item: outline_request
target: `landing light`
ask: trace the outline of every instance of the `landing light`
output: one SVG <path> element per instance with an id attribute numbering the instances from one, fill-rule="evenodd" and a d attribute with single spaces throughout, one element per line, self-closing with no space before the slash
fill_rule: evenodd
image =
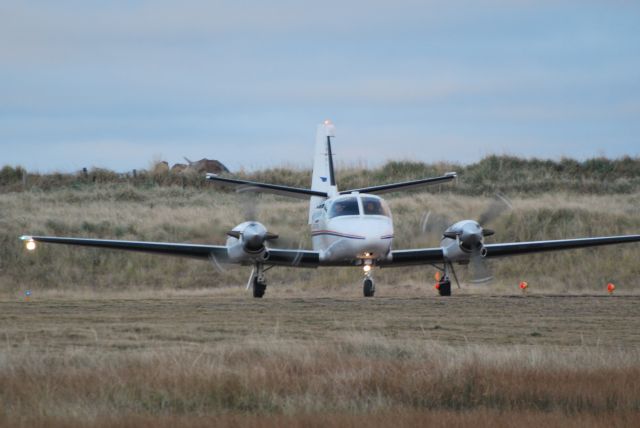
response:
<path id="1" fill-rule="evenodd" d="M 36 248 L 36 242 L 32 239 L 30 239 L 26 241 L 25 246 L 28 251 L 34 251 Z"/>
<path id="2" fill-rule="evenodd" d="M 370 272 L 371 270 L 371 265 L 369 264 L 365 264 L 363 268 L 364 272 Z"/>

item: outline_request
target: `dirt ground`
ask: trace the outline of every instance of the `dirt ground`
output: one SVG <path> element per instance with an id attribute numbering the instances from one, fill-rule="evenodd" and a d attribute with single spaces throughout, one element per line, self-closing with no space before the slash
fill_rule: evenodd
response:
<path id="1" fill-rule="evenodd" d="M 70 295 L 66 293 L 32 296 L 30 301 L 5 296 L 0 302 L 0 426 L 118 426 L 127 427 L 186 426 L 323 427 L 362 426 L 546 426 L 569 427 L 639 426 L 640 420 L 640 295 L 489 295 L 460 293 L 447 299 L 435 296 L 405 297 L 288 297 L 275 293 L 260 301 L 238 290 L 230 292 L 177 292 L 173 294 Z"/>
<path id="2" fill-rule="evenodd" d="M 124 349 L 163 348 L 193 344 L 233 343 L 248 336 L 263 336 L 285 338 L 303 342 L 330 340 L 338 335 L 357 332 L 375 334 L 391 340 L 427 339 L 450 344 L 589 346 L 636 348 L 640 346 L 640 296 L 571 296 L 559 295 L 513 296 L 491 296 L 469 295 L 446 298 L 433 297 L 411 298 L 267 298 L 259 301 L 250 297 L 197 296 L 131 299 L 107 298 L 84 300 L 55 298 L 27 301 L 5 301 L 0 303 L 0 323 L 5 347 L 17 347 L 27 343 L 33 349 L 60 349 L 70 347 L 94 348 L 106 352 L 117 352 Z"/>

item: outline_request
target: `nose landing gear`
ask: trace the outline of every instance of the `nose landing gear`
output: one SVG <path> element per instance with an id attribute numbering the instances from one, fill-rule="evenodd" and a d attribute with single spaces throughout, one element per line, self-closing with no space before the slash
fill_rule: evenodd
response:
<path id="1" fill-rule="evenodd" d="M 375 293 L 375 285 L 373 279 L 368 273 L 363 281 L 363 293 L 364 297 L 373 297 Z"/>

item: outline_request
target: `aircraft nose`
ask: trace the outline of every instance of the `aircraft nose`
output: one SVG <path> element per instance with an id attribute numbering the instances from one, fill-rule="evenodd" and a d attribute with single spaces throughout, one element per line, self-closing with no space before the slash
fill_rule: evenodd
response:
<path id="1" fill-rule="evenodd" d="M 378 224 L 380 225 L 373 226 L 367 229 L 365 233 L 365 252 L 371 253 L 373 255 L 379 256 L 387 254 L 389 250 L 393 234 L 386 224 Z"/>

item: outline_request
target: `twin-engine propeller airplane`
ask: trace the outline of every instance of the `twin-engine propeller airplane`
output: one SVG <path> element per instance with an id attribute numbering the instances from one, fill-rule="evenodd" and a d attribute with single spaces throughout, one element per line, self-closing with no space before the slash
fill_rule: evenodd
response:
<path id="1" fill-rule="evenodd" d="M 392 248 L 394 233 L 391 211 L 386 203 L 378 194 L 415 189 L 451 181 L 457 176 L 454 172 L 437 177 L 342 191 L 337 188 L 333 167 L 332 142 L 335 137 L 334 127 L 328 120 L 318 126 L 313 167 L 311 189 L 306 189 L 220 177 L 214 174 L 206 174 L 208 182 L 234 187 L 238 190 L 269 193 L 310 200 L 309 211 L 313 250 L 289 249 L 276 249 L 269 245 L 279 237 L 257 221 L 242 222 L 227 233 L 228 237 L 225 246 L 58 237 L 22 235 L 28 250 L 34 250 L 37 242 L 64 244 L 134 251 L 211 260 L 213 264 L 230 263 L 254 266 L 247 287 L 252 287 L 254 297 L 263 297 L 266 287 L 265 271 L 274 266 L 289 266 L 311 268 L 326 266 L 359 266 L 364 270 L 363 293 L 365 297 L 373 297 L 375 290 L 372 269 L 413 265 L 432 265 L 444 272 L 438 288 L 441 295 L 451 295 L 450 273 L 455 277 L 454 264 L 482 265 L 485 259 L 524 254 L 640 241 L 640 235 L 613 236 L 527 242 L 485 244 L 484 238 L 495 233 L 473 220 L 463 220 L 452 225 L 443 232 L 440 247 L 396 250 Z"/>

